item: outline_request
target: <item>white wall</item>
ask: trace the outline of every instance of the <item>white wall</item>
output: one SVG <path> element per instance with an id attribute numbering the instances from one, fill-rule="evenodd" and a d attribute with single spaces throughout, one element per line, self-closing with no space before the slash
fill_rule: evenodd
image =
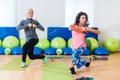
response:
<path id="1" fill-rule="evenodd" d="M 106 38 L 113 37 L 119 40 L 120 42 L 120 0 L 94 0 L 94 25 L 99 27 L 100 31 L 101 29 L 101 34 L 99 36 L 99 43 L 102 44 L 103 44 L 103 43 Z"/>
<path id="2" fill-rule="evenodd" d="M 26 18 L 26 12 L 28 8 L 33 8 L 34 10 L 34 19 L 36 19 L 44 26 L 46 30 L 45 32 L 40 32 L 42 31 L 37 30 L 37 32 L 39 35 L 39 37 L 47 37 L 47 27 L 50 26 L 64 26 L 65 24 L 65 1 L 63 0 L 17 0 L 17 25 L 20 21 L 21 20 Z M 21 31 L 20 34 L 23 34 L 23 31 Z M 19 36 L 22 37 L 24 36 Z"/>
<path id="3" fill-rule="evenodd" d="M 74 22 L 76 14 L 80 11 L 85 11 L 88 15 L 90 24 L 92 24 L 89 26 L 98 26 L 101 31 L 101 33 L 99 36 L 99 42 L 101 45 L 102 46 L 104 40 L 109 37 L 113 37 L 119 40 L 120 41 L 120 20 L 120 9 L 119 11 L 120 4 L 120 0 L 1 0 L 0 3 L 0 26 L 16 26 L 21 20 L 26 18 L 26 10 L 29 8 L 33 8 L 35 12 L 34 17 L 34 19 L 36 19 L 46 28 L 49 26 L 68 26 Z M 39 35 L 39 37 L 47 37 L 47 31 L 43 32 L 41 32 L 37 30 L 37 32 Z M 23 32 L 20 33 L 23 35 Z M 22 37 L 21 35 L 20 37 Z"/>
<path id="4" fill-rule="evenodd" d="M 9 26 L 13 26 L 13 28 L 16 24 L 16 0 L 0 0 L 0 27 Z"/>
<path id="5" fill-rule="evenodd" d="M 93 0 L 65 0 L 65 26 L 69 26 L 69 25 L 74 23 L 75 19 L 77 14 L 82 11 L 82 12 L 86 12 L 88 14 L 88 18 L 89 20 L 90 26 L 93 26 L 93 19 L 94 15 L 93 12 L 94 14 L 93 10 L 93 8 L 94 10 L 93 5 L 94 7 L 93 2 L 94 4 Z"/>

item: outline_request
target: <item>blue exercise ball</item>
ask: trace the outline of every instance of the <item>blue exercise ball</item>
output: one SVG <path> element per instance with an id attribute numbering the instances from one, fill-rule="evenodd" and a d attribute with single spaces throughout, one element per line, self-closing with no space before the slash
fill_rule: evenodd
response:
<path id="1" fill-rule="evenodd" d="M 49 55 L 55 55 L 56 53 L 56 49 L 52 47 L 50 47 L 44 50 L 44 54 Z"/>
<path id="2" fill-rule="evenodd" d="M 91 53 L 89 49 L 85 48 L 83 48 L 83 52 L 84 51 L 82 55 L 90 55 L 90 53 Z"/>
<path id="3" fill-rule="evenodd" d="M 40 48 L 36 47 L 34 47 L 34 55 L 38 55 L 42 54 L 42 50 Z"/>
<path id="4" fill-rule="evenodd" d="M 66 47 L 61 50 L 63 50 L 63 54 L 66 55 L 71 55 L 72 53 L 72 49 L 70 47 Z"/>
<path id="5" fill-rule="evenodd" d="M 15 47 L 11 49 L 11 54 L 16 55 L 21 55 L 22 53 L 22 48 L 18 46 L 19 47 Z"/>
<path id="6" fill-rule="evenodd" d="M 0 55 L 3 55 L 4 53 L 5 48 L 1 47 L 0 48 Z"/>
<path id="7" fill-rule="evenodd" d="M 98 47 L 100 48 L 96 48 L 94 51 L 94 54 L 97 55 L 109 55 L 109 54 L 108 50 L 102 47 Z"/>

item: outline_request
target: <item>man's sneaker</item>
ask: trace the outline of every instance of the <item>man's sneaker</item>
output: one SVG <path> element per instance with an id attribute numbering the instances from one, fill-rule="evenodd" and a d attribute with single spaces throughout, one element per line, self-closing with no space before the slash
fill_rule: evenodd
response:
<path id="1" fill-rule="evenodd" d="M 90 62 L 87 62 L 85 65 L 85 67 L 89 67 L 92 60 L 93 59 L 89 58 L 90 60 Z"/>
<path id="2" fill-rule="evenodd" d="M 21 64 L 21 68 L 23 68 L 27 66 L 26 63 L 27 62 L 22 62 Z"/>
<path id="3" fill-rule="evenodd" d="M 73 67 L 71 68 L 70 69 L 71 74 L 76 74 L 75 70 Z"/>
<path id="4" fill-rule="evenodd" d="M 45 56 L 42 60 L 43 64 L 47 63 L 47 57 L 48 56 L 44 55 Z"/>

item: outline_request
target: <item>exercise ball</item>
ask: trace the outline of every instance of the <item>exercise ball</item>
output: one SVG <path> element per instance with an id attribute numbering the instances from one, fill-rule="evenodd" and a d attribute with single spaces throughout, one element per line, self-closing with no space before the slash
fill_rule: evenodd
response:
<path id="1" fill-rule="evenodd" d="M 80 54 L 85 56 L 86 55 L 90 55 L 90 50 L 86 48 L 83 48 L 83 52 L 84 50 L 83 54 Z"/>
<path id="2" fill-rule="evenodd" d="M 71 55 L 72 53 L 72 48 L 68 47 L 64 47 L 66 48 L 62 48 L 62 53 L 65 55 Z"/>
<path id="3" fill-rule="evenodd" d="M 62 55 L 62 49 L 60 48 L 59 47 L 56 51 L 57 56 L 58 55 Z"/>
<path id="4" fill-rule="evenodd" d="M 25 45 L 26 40 L 27 39 L 24 38 L 20 39 L 20 46 L 23 47 L 24 43 Z"/>
<path id="5" fill-rule="evenodd" d="M 0 38 L 0 46 L 2 46 L 2 40 Z"/>
<path id="6" fill-rule="evenodd" d="M 56 53 L 56 48 L 50 47 L 48 49 L 47 47 L 44 51 L 44 54 L 49 55 L 55 55 Z"/>
<path id="7" fill-rule="evenodd" d="M 95 55 L 109 55 L 109 53 L 107 49 L 103 47 L 99 47 L 95 49 L 94 52 Z"/>
<path id="8" fill-rule="evenodd" d="M 68 47 L 72 48 L 71 47 L 72 41 L 72 38 L 68 39 L 68 43 L 67 41 Z"/>
<path id="9" fill-rule="evenodd" d="M 66 47 L 66 42 L 63 38 L 59 37 L 54 38 L 51 42 L 51 47 L 56 48 L 62 48 Z"/>
<path id="10" fill-rule="evenodd" d="M 42 49 L 43 50 L 44 50 L 49 47 L 50 47 L 50 43 L 46 38 L 42 38 L 40 39 L 39 40 L 39 41 L 36 45 L 36 47 L 38 47 Z"/>
<path id="11" fill-rule="evenodd" d="M 3 47 L 7 48 L 11 48 L 10 49 L 14 47 L 19 46 L 19 41 L 16 37 L 12 36 L 10 36 L 6 37 L 3 41 Z"/>
<path id="12" fill-rule="evenodd" d="M 3 55 L 4 53 L 4 49 L 6 48 L 0 47 L 0 55 Z"/>
<path id="13" fill-rule="evenodd" d="M 97 47 L 98 49 L 98 41 L 94 38 L 90 37 L 85 39 L 86 46 L 92 53 Z"/>
<path id="14" fill-rule="evenodd" d="M 36 47 L 34 47 L 34 55 L 38 55 L 42 54 L 42 50 L 40 48 Z"/>
<path id="15" fill-rule="evenodd" d="M 11 53 L 11 49 L 10 48 L 6 48 L 4 51 L 4 52 L 6 55 L 10 55 Z"/>
<path id="16" fill-rule="evenodd" d="M 18 46 L 11 49 L 11 54 L 14 55 L 21 55 L 23 52 L 21 47 Z"/>
<path id="17" fill-rule="evenodd" d="M 105 40 L 104 43 L 103 43 L 105 48 L 110 52 L 116 52 L 119 48 L 120 44 L 118 40 L 114 38 L 109 38 Z"/>

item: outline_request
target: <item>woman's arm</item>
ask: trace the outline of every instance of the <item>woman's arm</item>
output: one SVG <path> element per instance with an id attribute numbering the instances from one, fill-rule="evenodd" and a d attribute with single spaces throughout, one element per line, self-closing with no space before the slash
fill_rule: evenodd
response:
<path id="1" fill-rule="evenodd" d="M 90 28 L 92 27 L 87 27 L 87 31 L 92 32 L 96 34 L 100 34 L 100 31 L 95 29 Z"/>
<path id="2" fill-rule="evenodd" d="M 44 31 L 45 30 L 43 26 L 36 20 L 35 21 L 36 28 L 41 29 L 39 30 Z"/>
<path id="3" fill-rule="evenodd" d="M 73 31 L 79 31 L 77 32 L 82 31 L 80 32 L 85 31 L 88 29 L 85 27 L 80 26 L 82 27 L 75 27 L 75 25 L 72 25 L 68 28 Z"/>
<path id="4" fill-rule="evenodd" d="M 18 30 L 27 28 L 27 24 L 24 24 L 24 23 L 23 19 L 17 27 L 17 31 Z"/>

